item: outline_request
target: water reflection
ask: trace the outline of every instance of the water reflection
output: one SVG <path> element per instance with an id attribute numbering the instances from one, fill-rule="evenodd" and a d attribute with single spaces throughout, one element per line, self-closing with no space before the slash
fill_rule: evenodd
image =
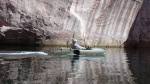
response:
<path id="1" fill-rule="evenodd" d="M 49 56 L 35 55 L 30 55 L 26 56 L 22 55 L 18 56 L 14 56 L 0 55 L 0 84 L 137 84 L 149 84 L 150 82 L 149 78 L 150 78 L 150 66 L 149 58 L 150 52 L 146 49 L 132 49 L 114 48 L 106 48 L 107 55 L 105 56 L 88 56 L 83 57 L 79 56 L 60 56 L 52 55 L 54 56 L 48 55 Z M 47 47 L 45 51 L 49 50 L 47 49 Z"/>
<path id="2" fill-rule="evenodd" d="M 127 56 L 130 61 L 129 62 L 130 70 L 133 72 L 134 76 L 135 78 L 136 76 L 136 83 L 141 84 L 150 84 L 150 60 L 149 62 L 150 58 L 150 52 L 148 48 L 140 48 L 138 49 L 126 49 L 126 51 L 127 53 L 128 51 Z"/>
<path id="3" fill-rule="evenodd" d="M 79 55 L 73 55 L 72 60 L 71 58 L 72 69 L 73 71 L 74 67 L 75 63 L 78 63 L 79 57 Z"/>

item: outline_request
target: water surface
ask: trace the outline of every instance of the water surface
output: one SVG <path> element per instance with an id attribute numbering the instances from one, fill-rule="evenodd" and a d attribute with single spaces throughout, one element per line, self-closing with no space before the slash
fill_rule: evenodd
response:
<path id="1" fill-rule="evenodd" d="M 34 54 L 26 55 L 0 55 L 0 84 L 149 84 L 150 82 L 150 56 L 149 58 L 150 53 L 148 49 L 134 49 L 112 48 L 106 48 L 106 53 L 108 53 L 104 56 L 83 56 L 85 57 L 77 56 L 71 56 L 62 54 L 62 55 L 53 54 L 53 51 L 59 47 L 36 47 L 32 46 L 34 47 L 13 47 L 9 48 L 5 47 L 1 48 L 0 52 L 12 51 L 10 52 L 29 51 L 36 51 L 45 52 L 49 54 L 49 55 Z"/>

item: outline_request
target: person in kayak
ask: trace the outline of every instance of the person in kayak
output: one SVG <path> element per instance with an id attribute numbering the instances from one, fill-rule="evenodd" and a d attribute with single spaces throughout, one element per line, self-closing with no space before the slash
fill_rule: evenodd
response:
<path id="1" fill-rule="evenodd" d="M 71 48 L 74 49 L 85 49 L 87 48 L 80 46 L 78 43 L 77 45 L 77 41 L 78 40 L 74 39 L 73 38 Z"/>

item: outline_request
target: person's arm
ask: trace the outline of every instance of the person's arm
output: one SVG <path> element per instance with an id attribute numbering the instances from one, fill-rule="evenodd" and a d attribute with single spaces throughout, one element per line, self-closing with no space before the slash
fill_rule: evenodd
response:
<path id="1" fill-rule="evenodd" d="M 77 44 L 75 44 L 77 50 L 78 49 L 87 49 Z"/>

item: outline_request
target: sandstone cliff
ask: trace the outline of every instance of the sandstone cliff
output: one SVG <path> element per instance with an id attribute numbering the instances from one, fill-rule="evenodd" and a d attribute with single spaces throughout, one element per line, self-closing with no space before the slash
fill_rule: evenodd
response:
<path id="1" fill-rule="evenodd" d="M 57 39 L 59 39 L 61 35 L 61 37 L 65 36 L 66 32 L 63 33 L 64 19 L 68 16 L 68 12 L 70 8 L 72 1 L 68 0 L 0 0 L 0 43 L 3 44 L 41 44 L 47 44 L 47 43 L 52 45 L 55 44 L 60 44 L 58 43 L 57 43 Z M 48 40 L 49 42 L 46 41 Z"/>
<path id="2" fill-rule="evenodd" d="M 144 0 L 143 4 L 139 12 L 133 25 L 131 28 L 131 29 L 130 33 L 126 42 L 125 41 L 126 46 L 141 47 L 150 47 L 149 43 L 150 45 L 150 18 L 149 20 L 150 16 L 150 10 L 149 6 L 150 2 L 149 0 Z"/>
<path id="3" fill-rule="evenodd" d="M 30 44 L 59 45 L 63 45 L 70 44 L 73 34 L 79 41 L 79 43 L 94 46 L 94 45 L 99 46 L 124 46 L 124 44 L 127 46 L 134 45 L 138 46 L 138 44 L 147 43 L 148 45 L 149 41 L 148 24 L 149 10 L 148 6 L 149 2 L 148 0 L 31 0 L 0 0 L 0 31 L 1 29 L 0 36 L 0 44 Z M 129 36 L 129 32 L 131 33 Z"/>

